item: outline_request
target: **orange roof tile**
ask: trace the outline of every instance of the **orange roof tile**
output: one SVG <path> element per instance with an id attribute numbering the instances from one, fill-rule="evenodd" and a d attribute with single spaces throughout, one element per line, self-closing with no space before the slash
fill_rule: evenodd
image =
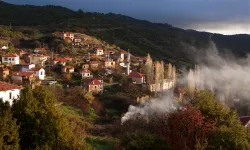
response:
<path id="1" fill-rule="evenodd" d="M 62 62 L 67 62 L 68 60 L 64 58 L 60 57 L 55 58 L 55 61 Z"/>
<path id="2" fill-rule="evenodd" d="M 8 84 L 10 83 L 0 81 L 0 91 L 6 91 L 16 89 L 22 89 L 22 87 L 20 86 L 18 86 L 14 84 Z"/>
<path id="3" fill-rule="evenodd" d="M 12 76 L 20 76 L 24 77 L 25 76 L 30 76 L 35 74 L 32 72 L 16 72 L 12 74 L 14 75 Z"/>
<path id="4" fill-rule="evenodd" d="M 42 68 L 31 68 L 30 71 L 38 71 Z"/>
<path id="5" fill-rule="evenodd" d="M 94 80 L 90 80 L 89 85 L 102 85 L 102 84 L 99 80 L 93 79 Z"/>
<path id="6" fill-rule="evenodd" d="M 140 78 L 144 77 L 144 75 L 138 72 L 131 72 L 128 77 L 133 78 Z"/>
<path id="7" fill-rule="evenodd" d="M 18 57 L 18 55 L 14 53 L 7 53 L 9 54 L 5 54 L 4 57 Z"/>
<path id="8" fill-rule="evenodd" d="M 81 72 L 87 73 L 91 73 L 91 71 L 87 69 L 83 69 Z"/>

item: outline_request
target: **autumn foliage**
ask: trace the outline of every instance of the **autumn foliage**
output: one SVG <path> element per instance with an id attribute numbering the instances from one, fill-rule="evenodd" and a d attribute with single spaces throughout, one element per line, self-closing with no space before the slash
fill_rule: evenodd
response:
<path id="1" fill-rule="evenodd" d="M 196 143 L 204 143 L 207 136 L 208 135 L 212 133 L 215 129 L 215 122 L 211 120 L 212 121 L 204 121 L 204 118 L 199 110 L 195 108 L 191 105 L 190 104 L 185 108 L 181 109 L 176 112 L 169 115 L 166 127 L 161 128 L 162 132 L 161 132 L 166 139 L 167 142 L 172 149 L 195 149 L 196 145 Z"/>

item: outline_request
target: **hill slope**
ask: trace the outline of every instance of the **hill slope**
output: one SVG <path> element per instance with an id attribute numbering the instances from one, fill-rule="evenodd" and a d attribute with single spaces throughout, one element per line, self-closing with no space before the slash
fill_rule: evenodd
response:
<path id="1" fill-rule="evenodd" d="M 185 30 L 173 27 L 167 24 L 158 24 L 132 18 L 126 16 L 113 14 L 89 13 L 82 12 L 81 10 L 75 11 L 59 6 L 42 6 L 16 5 L 10 4 L 0 1 L 0 24 L 9 25 L 10 21 L 12 25 L 21 26 L 34 26 L 41 25 L 45 27 L 47 32 L 56 31 L 54 30 L 64 31 L 69 30 L 73 31 L 84 32 L 89 35 L 95 36 L 112 44 L 116 44 L 123 49 L 130 49 L 134 53 L 140 55 L 145 55 L 149 52 L 155 59 L 160 59 L 180 65 L 192 62 L 192 59 L 189 58 L 189 53 L 188 48 L 184 45 L 187 44 L 204 48 L 208 46 L 208 43 L 211 33 L 198 32 L 193 30 Z M 238 35 L 228 36 L 217 34 L 212 34 L 212 39 L 214 40 L 218 47 L 225 49 L 230 49 L 233 53 L 242 55 L 243 54 L 250 51 L 249 46 L 250 48 L 250 35 Z"/>

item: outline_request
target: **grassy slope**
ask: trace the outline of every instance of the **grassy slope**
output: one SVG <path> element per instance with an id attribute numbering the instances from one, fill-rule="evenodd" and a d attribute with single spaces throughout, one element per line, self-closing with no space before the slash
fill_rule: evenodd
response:
<path id="1" fill-rule="evenodd" d="M 115 144 L 115 140 L 110 138 L 102 137 L 97 136 L 87 135 L 86 142 L 90 144 L 94 150 L 113 150 L 114 144 Z M 60 107 L 63 113 L 68 117 L 73 118 L 77 118 L 81 120 L 87 127 L 88 128 L 94 127 L 93 126 L 92 122 L 87 121 L 85 120 L 89 120 L 89 118 L 94 119 L 96 118 L 96 114 L 94 114 L 91 116 L 84 116 L 81 111 L 81 110 L 74 108 L 70 106 L 60 105 Z"/>

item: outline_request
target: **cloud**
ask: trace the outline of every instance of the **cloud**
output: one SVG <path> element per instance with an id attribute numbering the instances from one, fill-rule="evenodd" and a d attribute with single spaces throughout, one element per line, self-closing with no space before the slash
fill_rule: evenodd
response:
<path id="1" fill-rule="evenodd" d="M 224 30 L 233 30 L 232 34 L 233 33 L 239 30 L 231 27 L 227 29 L 226 23 L 232 26 L 236 24 L 247 24 L 250 20 L 250 0 L 241 0 L 240 2 L 237 0 L 135 0 L 85 0 L 42 0 L 4 0 L 8 2 L 20 4 L 32 4 L 43 5 L 47 4 L 60 5 L 76 10 L 81 8 L 86 11 L 107 13 L 110 12 L 119 13 L 141 19 L 144 19 L 156 22 L 168 23 L 178 27 L 185 28 L 185 29 L 189 28 L 206 30 L 208 27 L 212 32 L 214 28 L 213 26 L 211 30 L 211 25 L 208 25 L 214 23 L 224 25 L 219 28 L 213 31 L 219 32 Z M 243 28 L 241 30 L 250 33 Z"/>

